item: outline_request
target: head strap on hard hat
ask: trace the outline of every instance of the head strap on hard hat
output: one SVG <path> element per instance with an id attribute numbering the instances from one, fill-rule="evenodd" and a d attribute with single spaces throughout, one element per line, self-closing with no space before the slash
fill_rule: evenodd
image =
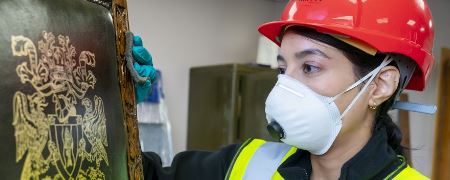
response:
<path id="1" fill-rule="evenodd" d="M 399 89 L 395 95 L 395 98 L 397 99 L 399 98 L 402 91 L 407 85 L 411 79 L 414 73 L 417 66 L 415 62 L 410 60 L 409 58 L 402 55 L 396 54 L 392 54 L 394 55 L 391 55 L 394 59 L 397 65 L 397 67 L 400 73 L 399 84 Z M 392 105 L 392 109 L 396 109 L 416 112 L 421 113 L 429 114 L 433 114 L 437 111 L 437 107 L 435 105 L 431 104 L 414 103 L 410 102 L 404 102 L 396 100 Z"/>

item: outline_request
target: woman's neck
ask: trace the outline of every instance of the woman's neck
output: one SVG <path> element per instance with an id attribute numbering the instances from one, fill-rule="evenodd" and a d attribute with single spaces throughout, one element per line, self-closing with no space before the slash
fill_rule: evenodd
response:
<path id="1" fill-rule="evenodd" d="M 315 180 L 330 179 L 339 179 L 341 171 L 342 166 L 349 160 L 359 152 L 366 144 L 369 140 L 372 134 L 372 126 L 361 125 L 363 126 L 356 128 L 349 132 L 342 133 L 338 136 L 328 152 L 322 155 L 315 155 L 311 154 L 312 175 L 311 179 Z"/>

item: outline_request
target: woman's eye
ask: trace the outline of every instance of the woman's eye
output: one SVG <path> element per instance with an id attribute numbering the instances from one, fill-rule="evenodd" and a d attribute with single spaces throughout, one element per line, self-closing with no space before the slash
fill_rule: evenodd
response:
<path id="1" fill-rule="evenodd" d="M 303 67 L 303 72 L 307 74 L 312 73 L 318 72 L 320 69 L 321 68 L 312 65 L 306 64 L 304 64 Z"/>
<path id="2" fill-rule="evenodd" d="M 279 74 L 285 74 L 285 68 L 278 68 Z"/>

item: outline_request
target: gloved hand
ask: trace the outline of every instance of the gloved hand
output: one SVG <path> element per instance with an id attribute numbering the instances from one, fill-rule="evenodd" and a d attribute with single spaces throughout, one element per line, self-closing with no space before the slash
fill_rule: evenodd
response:
<path id="1" fill-rule="evenodd" d="M 152 83 L 155 81 L 157 73 L 156 74 L 156 69 L 153 67 L 152 58 L 151 54 L 148 51 L 143 45 L 141 37 L 137 36 L 133 36 L 133 40 L 132 55 L 135 61 L 133 62 L 133 66 L 139 76 L 147 78 L 144 83 L 142 82 L 135 82 L 135 95 L 137 103 L 143 102 L 145 98 L 148 94 L 151 88 Z"/>
<path id="2" fill-rule="evenodd" d="M 148 80 L 145 81 L 145 83 L 135 83 L 135 95 L 137 103 L 143 102 L 145 98 L 148 94 L 151 88 L 152 83 L 155 81 L 156 77 L 156 70 L 153 66 L 149 65 L 142 65 L 137 62 L 136 61 L 133 65 L 136 70 L 140 76 L 145 77 L 149 77 Z"/>
<path id="3" fill-rule="evenodd" d="M 142 40 L 140 36 L 133 36 L 133 45 L 132 52 L 134 60 L 138 62 L 139 64 L 144 65 L 153 65 L 152 61 L 152 57 L 151 55 L 143 45 Z"/>

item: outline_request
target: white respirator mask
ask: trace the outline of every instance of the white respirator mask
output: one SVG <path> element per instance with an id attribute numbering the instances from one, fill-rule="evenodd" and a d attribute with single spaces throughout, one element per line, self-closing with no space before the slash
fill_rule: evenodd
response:
<path id="1" fill-rule="evenodd" d="M 336 138 L 342 126 L 342 119 L 355 103 L 360 96 L 364 93 L 368 86 L 373 80 L 382 68 L 388 65 L 393 60 L 388 55 L 379 66 L 362 78 L 353 84 L 344 91 L 333 97 L 329 97 L 321 95 L 315 92 L 308 87 L 297 80 L 287 75 L 279 74 L 277 82 L 267 98 L 266 103 L 265 110 L 268 123 L 267 127 L 270 133 L 274 138 L 278 139 L 287 144 L 309 152 L 315 155 L 321 155 L 327 152 Z M 367 80 L 369 79 L 364 86 L 347 107 L 342 114 L 340 112 L 334 101 L 341 95 L 351 90 Z"/>

